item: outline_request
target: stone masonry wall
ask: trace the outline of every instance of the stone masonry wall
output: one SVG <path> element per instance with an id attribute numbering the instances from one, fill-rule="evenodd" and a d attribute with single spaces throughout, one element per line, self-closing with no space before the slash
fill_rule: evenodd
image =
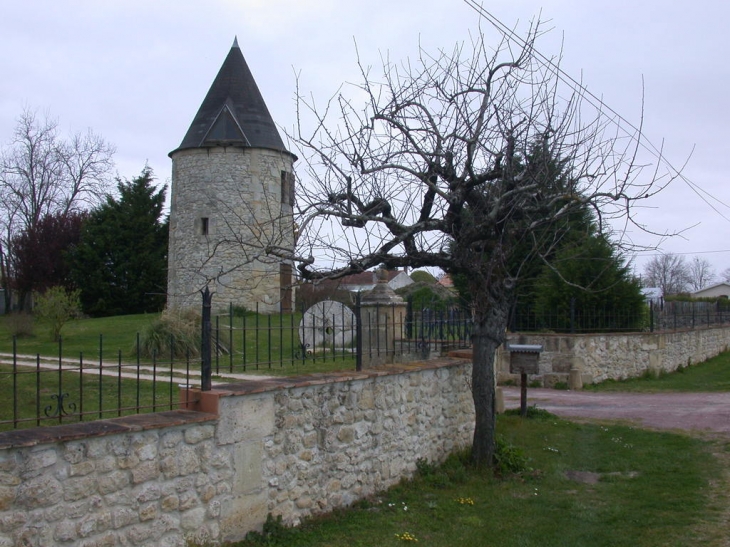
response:
<path id="1" fill-rule="evenodd" d="M 511 343 L 544 345 L 539 360 L 540 374 L 530 379 L 542 379 L 547 387 L 558 381 L 567 381 L 571 368 L 581 371 L 583 383 L 599 382 L 608 379 L 620 379 L 640 376 L 647 370 L 672 372 L 681 366 L 699 363 L 730 348 L 730 326 L 705 328 L 656 333 L 594 334 L 560 335 L 554 334 L 517 334 L 508 336 Z M 509 374 L 509 352 L 501 347 L 498 353 L 498 373 L 501 381 L 519 378 Z"/>
<path id="2" fill-rule="evenodd" d="M 224 386 L 199 396 L 216 414 L 184 410 L 55 427 L 0 433 L 0 547 L 101 546 L 184 547 L 189 540 L 216 542 L 241 539 L 249 530 L 260 528 L 268 513 L 283 515 L 287 523 L 296 523 L 307 516 L 341 507 L 391 485 L 414 472 L 417 458 L 441 462 L 452 449 L 468 445 L 473 431 L 473 407 L 467 384 L 471 365 L 463 361 L 442 361 L 365 373 L 274 379 Z"/>
<path id="3" fill-rule="evenodd" d="M 268 488 L 268 510 L 275 515 L 281 514 L 287 522 L 295 524 L 302 518 L 337 507 L 341 507 L 393 485 L 416 470 L 416 460 L 420 458 L 440 462 L 456 449 L 470 445 L 473 433 L 473 404 L 467 380 L 471 368 L 462 365 L 354 381 L 345 384 L 310 386 L 276 393 L 273 434 L 264 438 L 265 463 L 262 472 Z"/>

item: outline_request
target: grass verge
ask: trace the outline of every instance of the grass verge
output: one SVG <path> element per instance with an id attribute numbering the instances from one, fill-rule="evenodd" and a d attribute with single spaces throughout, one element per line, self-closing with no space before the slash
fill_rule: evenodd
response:
<path id="1" fill-rule="evenodd" d="M 294 529 L 285 528 L 270 520 L 266 533 L 232 545 L 239 547 L 274 545 L 284 547 L 397 546 L 409 543 L 433 547 L 474 546 L 658 546 L 713 545 L 725 540 L 720 518 L 727 499 L 717 500 L 710 483 L 722 475 L 721 465 L 712 451 L 730 452 L 728 447 L 680 435 L 639 430 L 630 427 L 577 424 L 545 414 L 526 421 L 514 416 L 500 416 L 497 425 L 505 443 L 529 457 L 522 472 L 500 477 L 469 467 L 465 454 L 453 456 L 440 468 L 420 463 L 418 475 L 383 494 L 355 505 L 350 509 L 315 518 Z"/>
<path id="2" fill-rule="evenodd" d="M 639 392 L 725 392 L 730 391 L 730 352 L 725 352 L 717 356 L 699 364 L 682 367 L 675 372 L 669 373 L 663 372 L 656 374 L 649 371 L 641 377 L 623 380 L 607 380 L 597 384 L 587 385 L 583 388 L 590 391 Z"/>

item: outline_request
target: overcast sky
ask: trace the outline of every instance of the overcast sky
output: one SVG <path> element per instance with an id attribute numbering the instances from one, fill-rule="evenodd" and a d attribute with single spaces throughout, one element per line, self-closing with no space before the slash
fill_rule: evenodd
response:
<path id="1" fill-rule="evenodd" d="M 120 177 L 134 178 L 148 162 L 160 183 L 170 182 L 171 162 L 167 154 L 178 146 L 236 36 L 275 122 L 288 129 L 294 125 L 294 72 L 300 73 L 303 88 L 325 101 L 344 81 L 356 81 L 355 42 L 363 58 L 376 64 L 380 52 L 388 52 L 392 60 L 414 55 L 419 41 L 428 49 L 451 47 L 479 25 L 476 13 L 462 0 L 103 0 L 26 0 L 19 2 L 0 0 L 0 142 L 4 147 L 11 138 L 17 118 L 26 106 L 57 119 L 64 134 L 91 128 L 117 147 L 116 164 Z M 556 55 L 563 43 L 563 69 L 632 123 L 639 124 L 644 81 L 644 134 L 679 168 L 695 149 L 683 173 L 719 213 L 714 210 L 681 180 L 674 183 L 641 216 L 658 233 L 688 228 L 683 237 L 672 238 L 661 245 L 663 251 L 707 258 L 719 272 L 730 266 L 730 220 L 728 174 L 728 107 L 730 35 L 730 3 L 721 1 L 628 1 L 598 2 L 546 0 L 542 3 L 518 0 L 490 0 L 485 7 L 508 26 L 523 30 L 538 13 L 553 29 L 540 46 L 545 55 Z M 648 258 L 646 254 L 636 259 L 639 271 Z M 642 242 L 656 243 L 634 234 Z"/>

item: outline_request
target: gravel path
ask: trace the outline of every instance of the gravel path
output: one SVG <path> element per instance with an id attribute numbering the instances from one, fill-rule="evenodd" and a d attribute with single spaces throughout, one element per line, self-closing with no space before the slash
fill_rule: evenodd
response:
<path id="1" fill-rule="evenodd" d="M 672 430 L 681 430 L 719 434 L 730 437 L 730 393 L 627 393 L 568 391 L 534 388 L 527 391 L 527 406 L 533 405 L 563 417 L 570 417 L 612 420 L 629 420 L 648 428 Z M 506 408 L 520 408 L 520 388 L 503 387 Z"/>

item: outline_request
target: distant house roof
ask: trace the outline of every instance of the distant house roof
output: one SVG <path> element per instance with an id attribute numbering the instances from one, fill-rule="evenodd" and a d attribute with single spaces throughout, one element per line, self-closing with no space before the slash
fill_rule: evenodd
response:
<path id="1" fill-rule="evenodd" d="M 367 291 L 373 289 L 378 281 L 378 275 L 376 271 L 367 271 L 356 274 L 348 275 L 340 279 L 340 288 L 352 291 Z M 405 272 L 396 270 L 390 271 L 386 271 L 386 278 L 390 286 L 395 289 L 414 283 Z"/>
<path id="2" fill-rule="evenodd" d="M 249 68 L 243 56 L 236 39 L 209 90 L 179 147 L 169 155 L 181 149 L 204 148 L 215 146 L 241 146 L 273 149 L 281 151 L 286 150 L 282 140 Z"/>
<path id="3" fill-rule="evenodd" d="M 730 283 L 722 282 L 717 284 L 704 288 L 691 294 L 693 295 L 691 296 L 700 298 L 705 297 L 730 297 Z"/>

